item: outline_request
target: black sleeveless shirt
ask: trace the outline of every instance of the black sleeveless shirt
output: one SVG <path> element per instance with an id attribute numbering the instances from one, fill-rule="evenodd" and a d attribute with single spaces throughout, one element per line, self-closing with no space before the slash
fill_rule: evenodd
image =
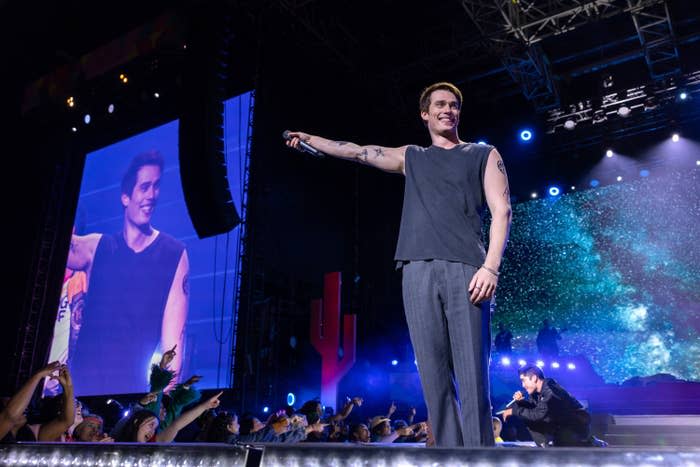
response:
<path id="1" fill-rule="evenodd" d="M 459 262 L 479 267 L 485 259 L 485 250 L 482 238 L 482 223 L 481 218 L 485 205 L 483 181 L 487 160 L 493 146 L 469 143 L 463 143 L 451 149 L 445 149 L 435 146 L 428 147 L 408 146 L 405 155 L 405 192 L 400 230 L 395 259 L 401 261 L 438 259 Z"/>
<path id="2" fill-rule="evenodd" d="M 136 253 L 126 245 L 122 232 L 113 235 L 105 234 L 101 237 L 95 252 L 82 323 L 75 348 L 70 350 L 70 366 L 77 396 L 102 394 L 106 387 L 110 394 L 142 392 L 148 388 L 148 376 L 152 354 L 159 349 L 163 314 L 176 269 L 185 246 L 182 242 L 163 232 L 143 251 Z"/>

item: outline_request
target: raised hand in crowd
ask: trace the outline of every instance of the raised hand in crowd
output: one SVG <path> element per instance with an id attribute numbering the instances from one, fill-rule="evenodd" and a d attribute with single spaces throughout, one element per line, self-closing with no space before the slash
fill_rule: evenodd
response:
<path id="1" fill-rule="evenodd" d="M 69 371 L 67 365 L 60 365 L 57 374 L 51 374 L 51 378 L 57 380 L 63 389 L 63 394 L 59 397 L 63 397 L 63 405 L 61 410 L 56 418 L 40 426 L 37 437 L 37 441 L 60 441 L 62 435 L 75 423 L 75 409 L 76 404 L 74 399 L 73 382 Z"/>
<path id="2" fill-rule="evenodd" d="M 391 406 L 390 406 L 387 414 L 387 418 L 391 418 L 391 417 L 395 412 L 397 408 L 397 407 L 394 401 L 392 401 Z"/>
<path id="3" fill-rule="evenodd" d="M 172 362 L 177 354 L 176 351 L 177 344 L 175 344 L 172 349 L 169 350 L 165 352 L 162 356 L 161 360 L 160 365 L 159 365 L 161 369 L 167 369 L 168 367 Z"/>

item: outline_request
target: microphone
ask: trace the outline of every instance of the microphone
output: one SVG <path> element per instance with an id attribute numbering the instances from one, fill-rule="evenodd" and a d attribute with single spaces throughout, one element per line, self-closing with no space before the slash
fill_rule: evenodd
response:
<path id="1" fill-rule="evenodd" d="M 305 152 L 315 157 L 319 157 L 320 158 L 325 156 L 325 154 L 304 141 L 300 140 L 298 150 L 302 152 Z M 285 130 L 283 133 L 283 138 L 287 141 L 291 141 L 292 137 L 289 131 Z"/>
<path id="2" fill-rule="evenodd" d="M 504 413 L 506 409 L 510 408 L 516 401 L 516 399 L 512 399 L 505 407 L 504 409 L 496 413 L 496 415 L 500 415 Z"/>

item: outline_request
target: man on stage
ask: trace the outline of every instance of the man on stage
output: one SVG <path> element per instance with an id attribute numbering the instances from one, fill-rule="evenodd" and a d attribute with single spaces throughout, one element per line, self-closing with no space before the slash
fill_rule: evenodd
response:
<path id="1" fill-rule="evenodd" d="M 499 270 L 511 222 L 510 196 L 505 168 L 499 153 L 491 146 L 463 142 L 459 139 L 458 128 L 462 99 L 460 90 L 451 83 L 442 82 L 426 87 L 419 100 L 420 114 L 433 143 L 430 147 L 406 146 L 391 148 L 330 140 L 301 132 L 289 132 L 287 145 L 299 149 L 303 143 L 331 156 L 351 160 L 387 171 L 405 175 L 406 181 L 400 233 L 395 258 L 403 272 L 403 295 L 405 311 L 436 446 L 445 447 L 494 446 L 488 374 L 490 347 L 490 302 L 497 287 Z M 492 216 L 488 254 L 482 242 L 481 215 L 486 204 Z"/>

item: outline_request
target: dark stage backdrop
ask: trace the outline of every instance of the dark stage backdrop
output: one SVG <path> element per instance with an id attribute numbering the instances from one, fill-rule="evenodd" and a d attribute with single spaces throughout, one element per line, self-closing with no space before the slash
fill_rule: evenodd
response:
<path id="1" fill-rule="evenodd" d="M 158 202 L 153 211 L 151 225 L 156 229 L 173 237 L 184 244 L 189 260 L 189 303 L 185 325 L 183 345 L 177 348 L 183 360 L 179 375 L 181 382 L 193 374 L 204 376 L 198 386 L 203 389 L 228 386 L 230 382 L 233 327 L 237 314 L 238 269 L 241 250 L 239 243 L 244 223 L 227 234 L 201 240 L 197 238 L 186 208 L 179 176 L 178 155 L 178 121 L 174 121 L 91 153 L 87 155 L 74 227 L 77 235 L 97 233 L 120 234 L 123 228 L 124 210 L 120 201 L 122 176 L 133 157 L 143 152 L 158 151 L 165 161 Z M 77 338 L 106 342 L 118 340 L 123 352 L 120 357 L 125 364 L 137 364 L 139 376 L 128 380 L 119 377 L 114 357 L 100 352 L 87 356 L 92 368 L 73 375 L 77 396 L 147 392 L 150 363 L 159 361 L 163 350 L 160 343 L 162 310 L 152 310 L 157 315 L 148 325 L 145 318 L 129 317 L 129 309 L 115 310 L 108 315 L 97 316 L 90 308 L 91 298 L 90 282 L 95 282 L 95 276 L 89 279 L 85 271 L 67 269 L 65 276 L 49 360 L 71 361 L 76 357 L 71 353 Z M 246 197 L 244 178 L 249 112 L 252 94 L 246 93 L 225 102 L 225 148 L 229 183 L 234 203 L 240 213 Z M 80 330 L 90 329 L 88 321 L 103 321 L 99 328 L 128 329 L 128 333 L 80 336 Z M 138 344 L 148 347 L 148 356 L 132 355 L 131 351 Z M 50 381 L 45 392 L 52 393 L 56 388 Z M 114 283 L 118 296 L 122 284 Z M 142 290 L 145 296 L 151 290 Z M 138 300 L 139 293 L 132 298 Z"/>
<path id="2" fill-rule="evenodd" d="M 682 379 L 700 380 L 700 216 L 699 171 L 694 160 L 690 160 L 686 170 L 561 196 L 541 199 L 515 205 L 511 233 L 497 298 L 498 308 L 493 320 L 495 334 L 498 321 L 508 324 L 514 336 L 514 354 L 536 356 L 535 337 L 543 319 L 549 319 L 556 328 L 567 328 L 559 342 L 561 353 L 569 356 L 581 355 L 589 359 L 594 369 L 608 383 L 619 383 L 631 377 L 668 373 Z"/>

